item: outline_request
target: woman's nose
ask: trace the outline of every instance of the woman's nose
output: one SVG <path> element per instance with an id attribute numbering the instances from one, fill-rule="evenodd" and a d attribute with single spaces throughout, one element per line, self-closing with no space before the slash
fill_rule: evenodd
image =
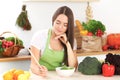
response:
<path id="1" fill-rule="evenodd" d="M 62 23 L 60 26 L 59 24 L 59 28 L 63 28 L 63 27 Z"/>

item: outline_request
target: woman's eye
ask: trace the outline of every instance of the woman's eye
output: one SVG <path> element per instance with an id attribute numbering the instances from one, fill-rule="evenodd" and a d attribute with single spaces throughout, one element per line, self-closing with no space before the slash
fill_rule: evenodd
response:
<path id="1" fill-rule="evenodd" d="M 64 24 L 64 27 L 67 27 L 67 24 Z"/>
<path id="2" fill-rule="evenodd" d="M 56 24 L 60 24 L 60 22 L 56 22 Z"/>
<path id="3" fill-rule="evenodd" d="M 59 24 L 61 23 L 57 23 L 55 24 Z"/>

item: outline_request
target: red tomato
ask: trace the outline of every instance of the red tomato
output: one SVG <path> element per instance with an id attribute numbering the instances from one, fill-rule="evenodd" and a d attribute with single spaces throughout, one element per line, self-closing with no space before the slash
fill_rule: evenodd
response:
<path id="1" fill-rule="evenodd" d="M 93 36 L 93 33 L 92 32 L 88 32 L 87 35 L 89 36 Z"/>
<path id="2" fill-rule="evenodd" d="M 106 45 L 102 46 L 103 51 L 109 50 L 108 49 L 109 45 Z"/>

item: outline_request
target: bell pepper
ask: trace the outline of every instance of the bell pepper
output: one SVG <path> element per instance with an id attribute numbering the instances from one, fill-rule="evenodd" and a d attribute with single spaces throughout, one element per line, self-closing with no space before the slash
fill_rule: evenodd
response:
<path id="1" fill-rule="evenodd" d="M 106 77 L 109 77 L 114 75 L 115 70 L 115 66 L 109 63 L 103 63 L 102 68 L 102 75 Z"/>
<path id="2" fill-rule="evenodd" d="M 81 30 L 80 33 L 81 36 L 86 36 L 88 34 L 88 30 Z"/>

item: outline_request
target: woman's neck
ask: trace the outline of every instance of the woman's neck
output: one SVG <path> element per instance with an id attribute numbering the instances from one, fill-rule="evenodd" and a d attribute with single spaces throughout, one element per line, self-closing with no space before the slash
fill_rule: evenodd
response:
<path id="1" fill-rule="evenodd" d="M 56 35 L 57 36 L 54 32 L 55 31 L 51 31 L 50 43 L 50 47 L 54 50 L 61 51 L 59 50 L 63 50 L 63 47 L 59 39 L 55 39 Z M 57 44 L 58 45 L 53 45 L 53 44 Z"/>
<path id="2" fill-rule="evenodd" d="M 53 30 L 51 32 L 51 40 L 52 40 L 61 44 L 60 40 L 55 38 L 57 37 L 57 36 Z"/>
<path id="3" fill-rule="evenodd" d="M 52 29 L 51 34 L 51 38 L 54 39 L 55 39 L 56 35 Z"/>

